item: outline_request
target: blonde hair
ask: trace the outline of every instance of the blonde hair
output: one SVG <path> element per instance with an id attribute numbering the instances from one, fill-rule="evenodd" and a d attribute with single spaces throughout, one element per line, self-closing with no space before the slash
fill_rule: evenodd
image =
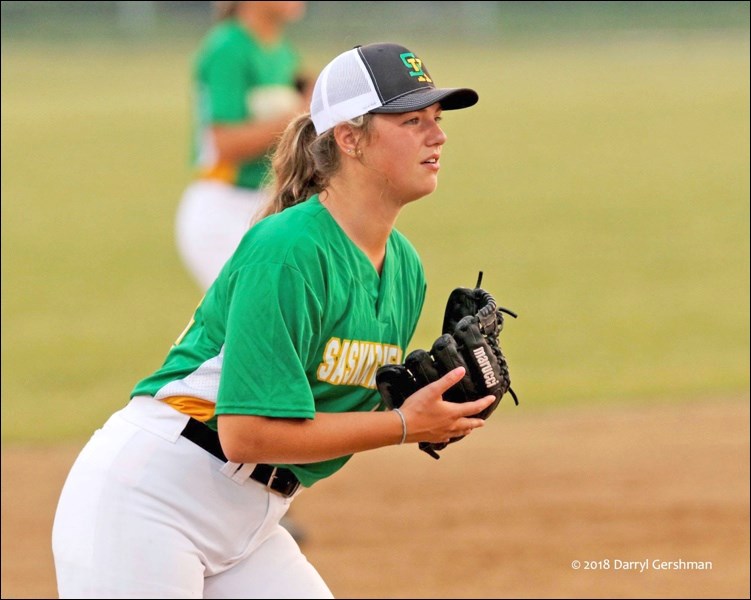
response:
<path id="1" fill-rule="evenodd" d="M 325 189 L 333 175 L 340 169 L 341 161 L 338 147 L 335 140 L 333 128 L 318 136 L 309 113 L 303 113 L 288 124 L 271 157 L 272 175 L 270 199 L 256 217 L 254 223 L 268 216 L 300 203 Z M 368 114 L 346 121 L 350 126 L 362 132 L 362 139 L 367 140 L 373 115 Z"/>

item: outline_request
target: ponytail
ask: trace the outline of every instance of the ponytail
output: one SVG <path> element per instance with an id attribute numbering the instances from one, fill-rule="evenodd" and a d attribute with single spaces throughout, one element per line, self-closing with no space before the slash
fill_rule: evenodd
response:
<path id="1" fill-rule="evenodd" d="M 290 122 L 277 145 L 271 159 L 273 174 L 271 185 L 270 199 L 253 220 L 255 223 L 268 216 L 300 203 L 324 190 L 327 186 L 331 177 L 340 169 L 340 156 L 333 132 L 333 127 L 318 137 L 309 113 L 304 113 Z M 365 115 L 347 122 L 353 127 L 362 130 L 366 137 L 371 115 Z"/>

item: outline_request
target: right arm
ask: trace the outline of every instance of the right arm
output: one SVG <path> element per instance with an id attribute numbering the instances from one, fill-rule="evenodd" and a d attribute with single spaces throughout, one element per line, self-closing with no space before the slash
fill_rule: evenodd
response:
<path id="1" fill-rule="evenodd" d="M 298 113 L 293 111 L 268 120 L 249 120 L 235 124 L 214 124 L 211 129 L 214 144 L 219 158 L 222 162 L 239 163 L 246 162 L 264 156 L 277 141 L 288 124 Z"/>
<path id="2" fill-rule="evenodd" d="M 246 46 L 237 43 L 236 38 L 227 37 L 222 44 L 217 44 L 200 58 L 197 66 L 198 94 L 202 101 L 201 112 L 205 127 L 209 127 L 214 146 L 220 162 L 238 164 L 262 157 L 271 149 L 289 122 L 298 114 L 308 109 L 308 100 L 293 87 L 293 82 L 289 82 L 288 90 L 277 84 L 271 86 L 258 79 L 259 74 L 250 72 L 254 63 L 249 56 Z"/>
<path id="3" fill-rule="evenodd" d="M 218 416 L 218 431 L 223 450 L 230 461 L 240 463 L 274 463 L 299 464 L 317 462 L 400 443 L 402 436 L 401 418 L 392 411 L 379 412 L 316 413 L 315 419 L 294 419 L 225 414 Z M 458 404 L 443 401 L 442 394 L 462 377 L 464 369 L 458 368 L 431 384 L 422 388 L 409 397 L 401 407 L 407 426 L 407 442 L 445 442 L 454 437 L 466 435 L 475 428 L 484 426 L 484 420 L 470 416 L 477 414 L 494 401 L 494 396 L 489 396 L 473 402 Z"/>

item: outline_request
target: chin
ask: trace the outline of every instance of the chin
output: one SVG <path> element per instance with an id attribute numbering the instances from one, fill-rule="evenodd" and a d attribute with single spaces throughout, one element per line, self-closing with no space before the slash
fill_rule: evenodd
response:
<path id="1" fill-rule="evenodd" d="M 410 186 L 411 189 L 404 189 L 398 195 L 401 199 L 401 204 L 402 206 L 423 198 L 433 193 L 437 188 L 437 180 L 433 179 L 432 181 L 427 181 L 421 182 L 421 185 L 417 186 Z"/>
<path id="2" fill-rule="evenodd" d="M 406 196 L 405 197 L 401 205 L 405 205 L 422 199 L 430 196 L 435 189 L 434 187 L 428 191 L 425 191 L 414 195 Z"/>
<path id="3" fill-rule="evenodd" d="M 434 192 L 437 188 L 437 182 L 434 182 L 431 186 L 427 186 L 422 190 L 420 192 L 418 198 L 428 196 Z"/>

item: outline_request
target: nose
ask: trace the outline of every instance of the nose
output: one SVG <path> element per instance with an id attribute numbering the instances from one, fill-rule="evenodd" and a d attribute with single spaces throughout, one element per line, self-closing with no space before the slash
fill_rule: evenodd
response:
<path id="1" fill-rule="evenodd" d="M 433 130 L 431 133 L 429 140 L 429 145 L 434 146 L 439 146 L 445 144 L 447 136 L 443 130 L 438 122 L 434 122 Z"/>

